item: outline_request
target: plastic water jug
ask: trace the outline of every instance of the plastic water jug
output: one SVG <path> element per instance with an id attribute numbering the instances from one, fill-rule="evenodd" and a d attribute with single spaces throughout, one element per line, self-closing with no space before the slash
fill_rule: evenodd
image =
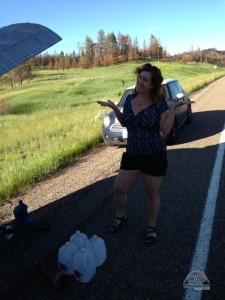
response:
<path id="1" fill-rule="evenodd" d="M 84 248 L 81 248 L 76 254 L 74 258 L 73 263 L 74 277 L 79 281 L 85 283 L 89 282 L 94 276 L 96 272 L 96 268 L 95 261 L 93 253 L 88 250 Z"/>
<path id="2" fill-rule="evenodd" d="M 73 259 L 77 252 L 78 252 L 78 247 L 73 244 L 69 242 L 67 242 L 59 249 L 58 254 L 58 262 L 59 268 L 61 272 L 68 275 L 72 275 L 73 273 Z"/>
<path id="3" fill-rule="evenodd" d="M 97 267 L 98 267 L 104 263 L 106 259 L 107 254 L 106 253 L 106 248 L 104 240 L 100 237 L 96 235 L 94 235 L 89 239 L 88 243 L 88 247 L 87 247 L 89 251 L 91 251 L 94 255 L 96 266 Z"/>
<path id="4" fill-rule="evenodd" d="M 5 238 L 7 239 L 11 239 L 14 235 L 13 233 L 7 233 L 9 234 L 5 234 Z M 6 229 L 10 229 L 14 227 L 12 225 L 8 225 L 7 227 L 6 225 Z"/>
<path id="5" fill-rule="evenodd" d="M 88 242 L 88 238 L 86 234 L 83 233 L 78 230 L 70 237 L 70 242 L 78 247 L 78 249 L 85 248 L 86 248 Z"/>
<path id="6" fill-rule="evenodd" d="M 31 226 L 32 224 L 32 222 L 30 218 L 29 217 L 27 209 L 27 205 L 21 200 L 19 200 L 19 205 L 14 208 L 13 212 L 16 220 L 19 225 L 26 226 Z"/>

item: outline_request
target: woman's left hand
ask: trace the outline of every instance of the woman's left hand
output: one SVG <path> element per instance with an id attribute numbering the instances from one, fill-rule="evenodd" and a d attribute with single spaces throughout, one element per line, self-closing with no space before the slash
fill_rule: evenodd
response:
<path id="1" fill-rule="evenodd" d="M 187 101 L 183 100 L 185 101 L 178 101 L 172 104 L 172 107 L 173 105 L 175 109 L 176 108 L 179 106 L 184 105 L 189 105 L 193 103 L 195 103 L 195 101 Z"/>

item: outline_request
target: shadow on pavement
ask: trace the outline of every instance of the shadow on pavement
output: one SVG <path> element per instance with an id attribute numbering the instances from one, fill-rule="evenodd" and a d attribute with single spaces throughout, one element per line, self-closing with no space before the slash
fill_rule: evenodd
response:
<path id="1" fill-rule="evenodd" d="M 122 299 L 136 300 L 147 299 L 181 299 L 184 293 L 183 282 L 188 273 L 195 246 L 202 214 L 216 154 L 217 146 L 211 146 L 201 149 L 172 149 L 168 150 L 169 167 L 167 176 L 163 179 L 161 190 L 161 209 L 158 224 L 158 242 L 152 247 L 144 246 L 143 237 L 147 224 L 147 218 L 144 187 L 141 177 L 130 191 L 127 212 L 129 220 L 122 230 L 115 235 L 108 234 L 107 230 L 114 218 L 114 208 L 112 190 L 115 176 L 104 179 L 60 199 L 35 211 L 30 214 L 33 221 L 38 224 L 44 221 L 53 226 L 51 230 L 37 234 L 16 234 L 12 240 L 7 240 L 1 235 L 0 240 L 1 264 L 0 299 L 20 300 L 33 299 L 37 300 L 54 299 L 77 299 L 81 300 Z M 97 271 L 95 276 L 88 284 L 83 284 L 72 278 L 67 284 L 65 289 L 60 290 L 53 285 L 41 271 L 40 260 L 44 263 L 46 270 L 51 274 L 57 271 L 57 256 L 58 250 L 69 238 L 78 229 L 90 236 L 94 234 L 101 236 L 105 241 L 107 249 L 107 260 Z M 221 131 L 223 124 L 219 122 L 225 115 L 225 111 L 194 113 L 193 126 L 182 129 L 188 136 L 187 140 L 180 132 L 178 145 L 184 143 L 213 135 Z M 208 291 L 208 297 L 217 299 L 224 291 L 220 285 L 216 290 Z M 225 254 L 221 254 L 224 262 Z M 212 121 L 207 123 L 208 118 Z M 200 126 L 197 131 L 196 126 Z M 210 271 L 212 273 L 212 263 Z"/>

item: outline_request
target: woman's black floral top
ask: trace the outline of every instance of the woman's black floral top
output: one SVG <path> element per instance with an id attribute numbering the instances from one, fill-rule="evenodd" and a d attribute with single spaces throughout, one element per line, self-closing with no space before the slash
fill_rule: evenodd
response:
<path id="1" fill-rule="evenodd" d="M 138 155 L 147 155 L 152 154 L 156 152 L 166 150 L 166 144 L 160 133 L 160 119 L 161 113 L 165 112 L 168 108 L 168 103 L 164 100 L 160 101 L 160 103 L 154 104 L 151 105 L 136 115 L 135 116 L 132 108 L 131 103 L 133 95 L 128 96 L 124 105 L 123 112 L 123 119 L 124 125 L 127 129 L 128 133 L 127 147 L 126 151 L 131 154 Z"/>

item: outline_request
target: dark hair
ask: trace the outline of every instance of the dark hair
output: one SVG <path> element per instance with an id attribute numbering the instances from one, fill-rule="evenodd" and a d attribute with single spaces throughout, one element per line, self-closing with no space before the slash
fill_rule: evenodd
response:
<path id="1" fill-rule="evenodd" d="M 138 67 L 136 68 L 135 73 L 136 75 L 140 75 L 141 72 L 146 71 L 152 74 L 152 79 L 151 77 L 153 87 L 151 90 L 150 95 L 155 103 L 159 102 L 161 99 L 162 94 L 161 93 L 161 84 L 163 80 L 163 77 L 159 68 L 155 66 L 153 66 L 149 63 L 147 63 L 140 67 Z M 134 95 L 135 96 L 138 94 L 135 88 Z"/>

